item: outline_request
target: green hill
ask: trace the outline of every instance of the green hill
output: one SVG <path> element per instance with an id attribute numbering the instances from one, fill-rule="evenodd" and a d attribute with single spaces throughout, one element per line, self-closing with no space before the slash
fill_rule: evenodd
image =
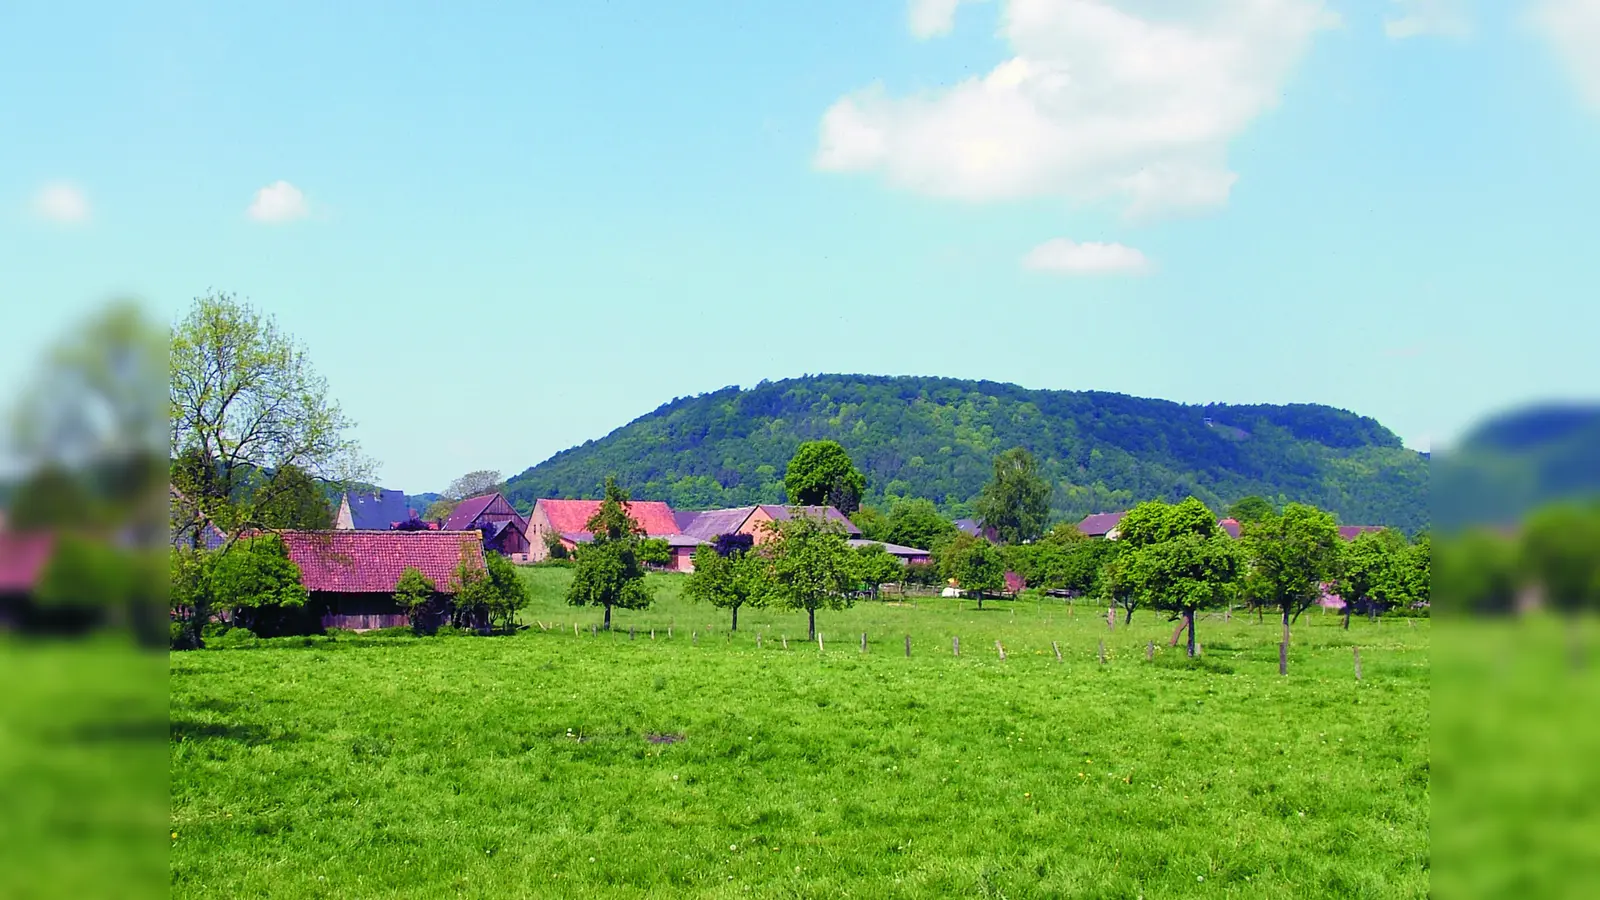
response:
<path id="1" fill-rule="evenodd" d="M 1547 403 L 1520 408 L 1487 419 L 1471 431 L 1449 453 L 1441 454 L 1437 462 L 1438 484 L 1433 498 L 1439 527 L 1456 527 L 1473 524 L 1512 522 L 1534 508 L 1553 501 L 1600 498 L 1600 405 L 1589 403 Z"/>
<path id="2" fill-rule="evenodd" d="M 1218 510 L 1248 494 L 1315 503 L 1337 513 L 1343 522 L 1420 529 L 1427 521 L 1428 462 L 1421 454 L 1405 449 L 1397 436 L 1372 419 L 1322 405 L 1188 405 L 1111 393 L 1031 390 L 1008 384 L 929 377 L 818 375 L 677 399 L 605 436 L 557 454 L 508 481 L 508 497 L 524 510 L 540 497 L 594 497 L 606 475 L 614 474 L 637 498 L 663 500 L 685 509 L 784 501 L 782 481 L 786 463 L 801 441 L 830 437 L 841 442 L 867 477 L 869 504 L 881 504 L 900 496 L 927 497 L 952 514 L 962 514 L 990 476 L 993 456 L 1016 445 L 1032 450 L 1055 486 L 1052 504 L 1059 518 L 1075 519 L 1090 512 L 1122 509 L 1147 498 L 1179 499 L 1192 494 Z"/>

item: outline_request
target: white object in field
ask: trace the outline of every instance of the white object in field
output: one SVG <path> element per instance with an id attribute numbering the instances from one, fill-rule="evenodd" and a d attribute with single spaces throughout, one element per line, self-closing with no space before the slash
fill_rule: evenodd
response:
<path id="1" fill-rule="evenodd" d="M 942 596 L 948 598 L 957 597 L 961 597 L 963 592 L 957 588 L 947 587 L 942 590 Z"/>

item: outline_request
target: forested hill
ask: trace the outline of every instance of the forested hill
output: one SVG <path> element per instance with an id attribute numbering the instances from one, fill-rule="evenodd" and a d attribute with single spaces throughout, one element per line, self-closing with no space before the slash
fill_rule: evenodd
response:
<path id="1" fill-rule="evenodd" d="M 952 514 L 963 514 L 990 476 L 993 456 L 1016 445 L 1034 452 L 1054 486 L 1053 507 L 1061 519 L 1120 509 L 1149 498 L 1177 500 L 1192 494 L 1218 510 L 1245 495 L 1258 494 L 1282 501 L 1307 501 L 1332 510 L 1347 524 L 1384 524 L 1415 530 L 1427 521 L 1428 465 L 1421 454 L 1405 449 L 1398 437 L 1373 419 L 1319 405 L 1199 406 L 1099 392 L 1029 390 L 1014 385 L 943 378 L 823 375 L 761 383 L 749 391 L 733 387 L 669 403 L 605 436 L 560 453 L 509 480 L 508 497 L 526 511 L 538 497 L 594 497 L 609 473 L 641 499 L 663 500 L 685 509 L 784 501 L 782 481 L 787 461 L 802 441 L 824 438 L 839 440 L 867 477 L 867 503 L 877 505 L 901 496 L 929 498 Z"/>

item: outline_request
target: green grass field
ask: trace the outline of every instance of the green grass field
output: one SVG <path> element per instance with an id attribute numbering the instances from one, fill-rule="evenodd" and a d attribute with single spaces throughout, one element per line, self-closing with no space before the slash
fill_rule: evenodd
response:
<path id="1" fill-rule="evenodd" d="M 1199 662 L 1165 646 L 1174 625 L 1150 611 L 1108 633 L 1103 610 L 1034 598 L 985 604 L 930 598 L 818 614 L 826 650 L 806 641 L 802 614 L 748 611 L 732 636 L 724 612 L 682 601 L 679 576 L 653 576 L 659 599 L 650 611 L 616 613 L 617 632 L 590 636 L 601 613 L 562 604 L 566 569 L 524 570 L 536 595 L 527 631 L 512 637 L 343 638 L 171 655 L 171 884 L 173 896 L 792 897 L 1423 897 L 1429 892 L 1429 621 L 1356 621 L 1348 633 L 1314 610 L 1297 625 L 1289 678 L 1278 677 L 1275 621 L 1202 619 Z M 1360 645 L 1366 679 L 1354 681 L 1351 644 Z"/>

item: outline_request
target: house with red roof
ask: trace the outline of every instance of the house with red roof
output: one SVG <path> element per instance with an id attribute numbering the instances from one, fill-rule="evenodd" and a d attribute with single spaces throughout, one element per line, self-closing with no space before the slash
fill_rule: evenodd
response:
<path id="1" fill-rule="evenodd" d="M 0 626 L 22 624 L 30 615 L 33 594 L 54 551 L 55 543 L 53 534 L 39 532 L 14 532 L 0 529 Z"/>
<path id="2" fill-rule="evenodd" d="M 536 561 L 548 558 L 550 544 L 558 543 L 570 552 L 579 544 L 591 541 L 593 536 L 588 529 L 588 523 L 599 510 L 601 500 L 538 499 L 528 519 L 528 539 L 530 543 L 530 557 Z M 693 571 L 692 552 L 704 541 L 684 533 L 672 508 L 664 502 L 634 500 L 626 504 L 627 511 L 649 538 L 665 540 L 673 552 L 669 568 L 677 571 Z"/>
<path id="3" fill-rule="evenodd" d="M 462 499 L 442 525 L 445 531 L 477 531 L 483 534 L 484 549 L 500 553 L 515 562 L 528 562 L 532 558 L 528 523 L 499 492 Z"/>
<path id="4" fill-rule="evenodd" d="M 770 539 L 770 523 L 787 521 L 797 516 L 804 516 L 823 520 L 839 527 L 849 539 L 861 539 L 862 532 L 849 518 L 833 506 L 789 506 L 777 504 L 751 506 L 680 514 L 680 518 L 685 520 L 681 527 L 685 533 L 708 542 L 723 534 L 744 534 L 752 536 L 758 544 Z"/>
<path id="5" fill-rule="evenodd" d="M 279 532 L 291 560 L 300 568 L 302 583 L 310 595 L 311 608 L 320 611 L 321 627 L 360 630 L 405 626 L 411 623 L 392 599 L 400 578 L 406 568 L 417 568 L 448 598 L 457 588 L 457 572 L 462 565 L 480 568 L 486 566 L 481 531 L 388 530 L 382 531 L 332 530 Z"/>

